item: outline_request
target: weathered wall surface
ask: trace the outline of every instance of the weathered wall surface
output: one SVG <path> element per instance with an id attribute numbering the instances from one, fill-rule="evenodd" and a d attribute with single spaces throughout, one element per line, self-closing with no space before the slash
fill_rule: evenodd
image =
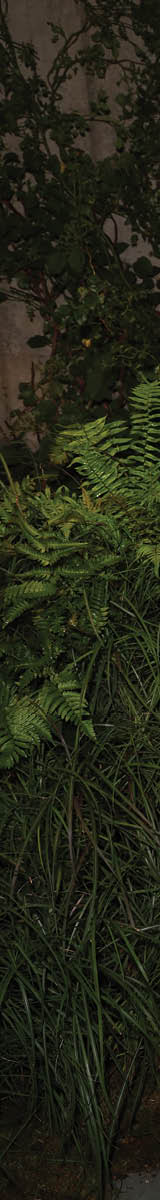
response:
<path id="1" fill-rule="evenodd" d="M 0 419 L 1 425 L 17 403 L 18 395 L 18 389 L 20 380 L 28 381 L 30 377 L 33 352 L 27 345 L 27 338 L 41 329 L 40 319 L 36 319 L 31 326 L 23 303 L 8 302 L 0 306 L 0 413 Z M 51 42 L 51 32 L 47 22 L 60 22 L 69 34 L 83 22 L 83 4 L 77 9 L 73 0 L 54 0 L 21 0 L 9 0 L 8 7 L 8 16 L 11 32 L 15 41 L 33 41 L 38 51 L 41 73 L 46 75 L 52 63 L 54 54 L 54 48 Z M 87 82 L 85 73 L 79 74 L 67 83 L 64 90 L 64 104 L 67 109 L 74 107 L 84 114 L 88 113 L 88 103 L 89 95 L 94 95 L 94 81 Z M 114 141 L 112 130 L 104 128 L 103 124 L 95 128 L 87 139 L 86 147 L 92 155 L 100 157 L 113 152 Z M 116 86 L 115 70 L 111 67 L 107 80 L 107 85 L 109 89 L 113 105 Z M 45 359 L 45 350 L 40 359 L 38 349 L 34 354 L 35 367 Z"/>

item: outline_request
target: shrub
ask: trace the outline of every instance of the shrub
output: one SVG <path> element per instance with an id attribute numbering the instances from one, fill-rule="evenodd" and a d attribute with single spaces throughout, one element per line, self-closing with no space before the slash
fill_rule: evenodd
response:
<path id="1" fill-rule="evenodd" d="M 39 311 L 43 322 L 42 335 L 30 337 L 29 343 L 33 351 L 46 345 L 51 352 L 40 389 L 35 388 L 34 363 L 30 383 L 21 383 L 20 398 L 26 408 L 29 429 L 32 421 L 41 441 L 45 426 L 52 436 L 57 410 L 75 423 L 75 414 L 84 420 L 84 411 L 112 404 L 112 412 L 126 403 L 132 387 L 143 372 L 153 374 L 160 357 L 158 306 L 160 295 L 155 288 L 160 271 L 138 247 L 139 236 L 150 243 L 152 257 L 158 257 L 160 242 L 159 191 L 159 17 L 157 6 L 147 0 L 140 6 L 126 0 L 122 19 L 121 5 L 115 0 L 111 9 L 108 0 L 92 4 L 84 0 L 84 23 L 68 37 L 62 27 L 51 24 L 51 37 L 57 53 L 46 82 L 40 76 L 36 52 L 31 45 L 14 45 L 5 16 L 0 5 L 1 61 L 1 161 L 0 184 L 1 219 L 1 280 L 8 279 L 9 295 L 25 299 L 31 318 Z M 87 116 L 63 110 L 63 88 L 67 78 L 83 68 L 95 82 L 95 101 L 89 103 Z M 112 127 L 115 140 L 115 153 L 95 163 L 86 151 L 85 135 L 96 121 Z M 107 94 L 106 71 L 119 65 L 119 118 L 113 118 Z M 117 216 L 125 217 L 125 224 L 133 229 L 127 241 L 119 242 Z M 124 263 L 123 253 L 130 243 L 138 250 L 133 265 Z M 136 60 L 130 57 L 130 35 L 135 48 Z M 106 225 L 107 218 L 111 220 L 113 233 L 109 236 Z M 5 299 L 4 284 L 0 299 Z"/>
<path id="2" fill-rule="evenodd" d="M 16 487 L 9 475 L 8 486 L 1 484 L 1 719 L 0 738 L 1 766 L 1 854 L 5 869 L 3 924 L 1 933 L 2 1091 L 12 1089 L 15 1059 L 18 1079 L 22 1063 L 32 1105 L 39 1093 L 48 1105 L 51 1118 L 67 1139 L 70 1129 L 86 1131 L 95 1157 L 101 1195 L 101 1165 L 110 1161 L 116 1127 L 129 1090 L 132 1097 L 132 1117 L 139 1101 L 149 1065 L 155 1071 L 160 1037 L 159 920 L 160 889 L 159 816 L 159 569 L 160 561 L 159 506 L 160 502 L 159 451 L 160 386 L 158 381 L 135 389 L 130 400 L 131 434 L 120 420 L 106 425 L 104 418 L 81 428 L 58 432 L 53 451 L 54 460 L 75 465 L 79 485 L 76 494 L 65 488 L 41 491 L 29 477 Z M 112 1085 L 112 1071 L 118 1080 L 116 1107 Z"/>

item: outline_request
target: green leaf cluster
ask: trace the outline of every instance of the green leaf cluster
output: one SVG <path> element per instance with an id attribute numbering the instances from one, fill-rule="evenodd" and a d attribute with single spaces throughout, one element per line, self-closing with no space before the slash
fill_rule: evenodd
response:
<path id="1" fill-rule="evenodd" d="M 23 1058 L 25 1086 L 31 1112 L 39 1097 L 47 1107 L 51 1123 L 67 1143 L 72 1131 L 81 1140 L 85 1122 L 88 1140 L 96 1165 L 99 1199 L 103 1197 L 102 1174 L 110 1162 L 118 1122 L 130 1094 L 132 1122 L 149 1070 L 155 1082 L 160 1040 L 160 984 L 159 955 L 160 873 L 159 818 L 160 638 L 159 603 L 160 530 L 159 432 L 160 424 L 160 384 L 158 376 L 153 383 L 143 382 L 130 397 L 130 429 L 121 419 L 108 423 L 103 418 L 56 432 L 52 453 L 54 463 L 66 461 L 66 486 L 41 488 L 40 481 L 28 476 L 16 484 L 4 462 L 8 483 L 1 482 L 0 529 L 0 588 L 1 634 L 0 638 L 1 872 L 3 876 L 2 898 L 0 998 L 2 1013 L 1 1040 L 1 1094 L 15 1094 L 15 1078 L 19 1090 Z M 70 484 L 72 470 L 78 487 Z"/>
<path id="2" fill-rule="evenodd" d="M 51 23 L 51 37 L 56 48 L 56 54 L 46 82 L 40 76 L 38 58 L 32 45 L 14 45 L 5 16 L 0 12 L 0 48 L 2 91 L 0 107 L 1 125 L 0 208 L 1 277 L 9 282 L 9 295 L 25 300 L 31 320 L 38 310 L 42 319 L 42 335 L 28 339 L 33 351 L 46 345 L 51 351 L 50 365 L 45 374 L 43 398 L 34 395 L 31 407 L 37 433 L 37 406 L 39 436 L 41 441 L 45 416 L 47 429 L 53 431 L 56 415 L 73 405 L 78 412 L 82 393 L 84 410 L 89 411 L 103 405 L 123 407 L 127 403 L 131 388 L 144 373 L 153 377 L 160 358 L 158 269 L 147 255 L 139 255 L 138 238 L 150 243 L 152 260 L 158 258 L 160 241 L 159 174 L 159 45 L 156 4 L 138 5 L 132 0 L 126 0 L 123 21 L 120 4 L 115 0 L 110 13 L 109 0 L 93 5 L 85 0 L 83 29 L 81 22 L 68 37 L 61 27 Z M 83 116 L 76 109 L 71 112 L 64 111 L 63 90 L 65 81 L 82 67 L 95 81 L 95 101 L 88 104 L 88 112 Z M 112 125 L 116 152 L 95 163 L 86 151 L 86 135 L 96 121 Z M 118 61 L 119 71 L 118 111 L 116 121 L 111 112 L 106 87 L 96 85 Z M 119 215 L 132 230 L 131 241 L 137 251 L 132 264 L 125 263 L 123 255 L 128 243 L 119 241 L 117 223 Z M 7 134 L 16 136 L 16 150 L 6 148 Z M 129 28 L 136 57 L 128 56 Z M 112 233 L 108 236 L 106 222 L 109 217 Z"/>
<path id="3" fill-rule="evenodd" d="M 57 432 L 51 456 L 53 467 L 66 461 L 66 473 L 72 469 L 81 482 L 74 493 L 66 484 L 58 487 L 54 494 L 48 485 L 44 491 L 34 478 L 26 477 L 20 485 L 13 482 L 7 466 L 8 486 L 1 482 L 1 511 L 0 534 L 1 556 L 1 610 L 2 630 L 0 644 L 3 697 L 0 740 L 1 766 L 10 766 L 22 754 L 26 754 L 30 745 L 40 744 L 41 738 L 51 741 L 55 718 L 69 724 L 71 731 L 76 726 L 79 738 L 96 736 L 91 714 L 90 699 L 97 655 L 107 653 L 110 624 L 109 613 L 116 587 L 123 607 L 123 572 L 129 580 L 135 571 L 145 578 L 145 571 L 152 568 L 158 579 L 160 558 L 159 519 L 160 486 L 159 477 L 159 439 L 160 387 L 158 378 L 153 384 L 144 383 L 133 392 L 130 403 L 130 430 L 122 420 L 106 423 L 105 418 Z"/>

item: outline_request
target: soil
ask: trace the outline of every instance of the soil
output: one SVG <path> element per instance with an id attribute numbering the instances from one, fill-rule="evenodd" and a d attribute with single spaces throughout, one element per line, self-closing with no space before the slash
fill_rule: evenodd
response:
<path id="1" fill-rule="evenodd" d="M 0 1135 L 0 1157 L 6 1147 L 6 1154 L 3 1160 L 3 1167 L 10 1177 L 10 1183 L 2 1170 L 2 1163 L 0 1169 L 0 1200 L 98 1200 L 95 1175 L 93 1167 L 85 1161 L 85 1151 L 80 1152 L 72 1145 L 67 1156 L 63 1155 L 60 1140 L 48 1131 L 39 1115 L 35 1115 L 32 1120 L 20 1134 L 18 1133 L 24 1118 L 21 1105 L 8 1106 L 1 1112 Z M 134 1128 L 129 1131 L 130 1116 L 129 1109 L 122 1122 L 121 1130 L 114 1149 L 112 1168 L 113 1176 L 113 1194 L 117 1192 L 118 1180 L 125 1178 L 131 1172 L 150 1171 L 160 1167 L 160 1091 L 147 1088 L 137 1116 L 134 1122 Z M 104 1200 L 111 1200 L 111 1194 L 107 1185 Z M 14 1137 L 14 1142 L 7 1152 L 7 1146 Z"/>

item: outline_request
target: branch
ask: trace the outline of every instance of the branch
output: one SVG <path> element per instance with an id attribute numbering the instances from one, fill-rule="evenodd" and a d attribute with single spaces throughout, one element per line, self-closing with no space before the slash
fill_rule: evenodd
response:
<path id="1" fill-rule="evenodd" d="M 55 82 L 58 81 L 61 63 L 63 64 L 63 61 L 66 54 L 71 47 L 77 41 L 79 37 L 83 35 L 83 33 L 89 31 L 90 26 L 88 21 L 85 21 L 84 25 L 78 30 L 74 32 L 67 38 L 64 32 L 64 45 L 57 56 L 56 61 L 57 67 L 55 71 Z M 54 62 L 47 75 L 48 84 L 50 82 L 51 77 L 54 72 Z M 73 67 L 74 65 L 76 60 L 73 60 Z M 60 82 L 64 82 L 62 78 Z M 65 72 L 65 78 L 66 76 L 66 70 Z"/>

